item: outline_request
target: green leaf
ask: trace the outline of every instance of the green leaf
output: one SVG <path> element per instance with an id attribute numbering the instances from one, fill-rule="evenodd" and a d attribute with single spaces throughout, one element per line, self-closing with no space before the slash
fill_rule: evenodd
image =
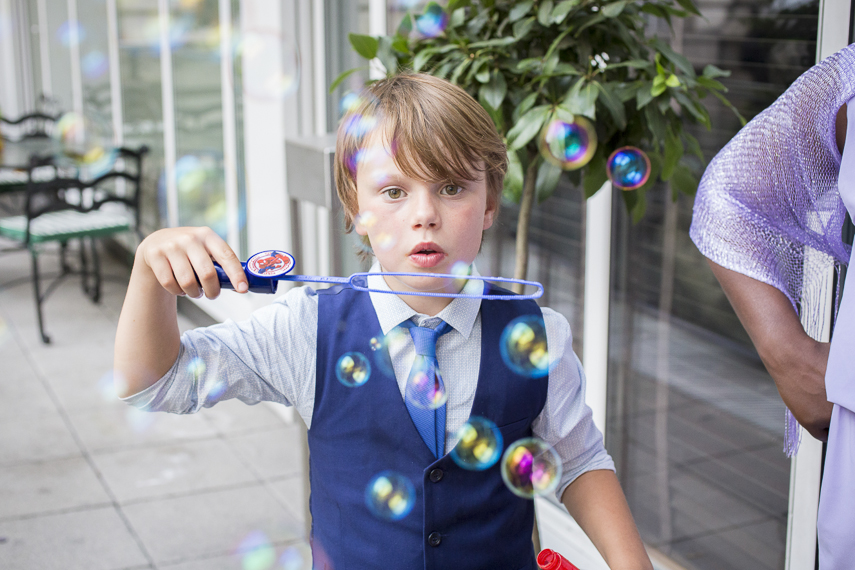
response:
<path id="1" fill-rule="evenodd" d="M 608 84 L 602 84 L 595 81 L 594 84 L 599 91 L 598 99 L 607 108 L 615 122 L 618 129 L 623 131 L 626 127 L 626 116 L 623 104 L 612 92 Z"/>
<path id="2" fill-rule="evenodd" d="M 562 23 L 572 9 L 580 3 L 580 0 L 564 0 L 555 6 L 550 17 L 552 24 L 558 24 Z"/>
<path id="3" fill-rule="evenodd" d="M 727 92 L 728 90 L 722 83 L 714 79 L 711 79 L 703 76 L 697 77 L 697 83 L 702 86 L 708 89 L 723 92 Z"/>
<path id="4" fill-rule="evenodd" d="M 482 60 L 482 61 L 475 75 L 476 80 L 480 83 L 487 83 L 490 79 L 490 70 L 487 64 L 486 60 Z"/>
<path id="5" fill-rule="evenodd" d="M 659 82 L 657 83 L 655 79 L 651 88 L 650 93 L 652 97 L 657 97 L 663 93 L 667 90 L 667 86 L 666 86 L 664 81 Z M 662 76 L 657 76 L 656 80 L 657 79 Z"/>
<path id="6" fill-rule="evenodd" d="M 523 72 L 539 69 L 543 63 L 543 59 L 539 57 L 535 57 L 531 58 L 528 58 L 518 61 L 516 66 L 516 70 Z"/>
<path id="7" fill-rule="evenodd" d="M 411 13 L 407 13 L 403 18 L 397 29 L 397 33 L 404 37 L 408 36 L 412 32 L 413 26 L 413 22 Z"/>
<path id="8" fill-rule="evenodd" d="M 631 60 L 615 63 L 608 62 L 608 67 L 611 68 L 629 67 L 635 69 L 646 69 L 650 68 L 653 64 L 649 60 L 637 59 L 633 59 Z"/>
<path id="9" fill-rule="evenodd" d="M 539 6 L 537 15 L 537 19 L 540 24 L 545 27 L 550 24 L 551 16 L 554 4 L 552 0 L 544 0 Z"/>
<path id="10" fill-rule="evenodd" d="M 377 38 L 365 35 L 349 33 L 348 37 L 352 47 L 359 55 L 366 59 L 371 60 L 376 57 L 379 43 Z"/>
<path id="11" fill-rule="evenodd" d="M 396 34 L 393 39 L 391 45 L 392 49 L 400 53 L 409 55 L 410 51 L 407 39 L 406 38 Z"/>
<path id="12" fill-rule="evenodd" d="M 515 22 L 513 26 L 513 37 L 517 40 L 524 38 L 531 30 L 535 22 L 535 17 L 530 17 L 525 19 Z"/>
<path id="13" fill-rule="evenodd" d="M 691 0 L 677 0 L 678 4 L 682 7 L 688 12 L 698 16 L 702 16 L 701 12 L 698 9 Z"/>
<path id="14" fill-rule="evenodd" d="M 691 63 L 683 56 L 674 52 L 672 48 L 666 43 L 658 38 L 654 38 L 651 42 L 654 48 L 660 52 L 680 70 L 686 75 L 692 78 L 696 77 L 694 69 Z"/>
<path id="15" fill-rule="evenodd" d="M 710 117 L 705 107 L 694 101 L 680 91 L 672 91 L 674 96 L 680 104 L 682 108 L 687 110 L 702 124 L 709 130 L 711 127 Z"/>
<path id="16" fill-rule="evenodd" d="M 571 88 L 562 102 L 562 106 L 569 110 L 571 113 L 583 115 L 593 120 L 596 119 L 595 103 L 598 95 L 597 88 L 591 83 L 585 84 L 585 78 L 580 78 L 572 88 Z"/>
<path id="17" fill-rule="evenodd" d="M 731 71 L 727 70 L 723 70 L 711 64 L 707 64 L 704 68 L 702 73 L 703 77 L 710 79 L 714 79 L 718 77 L 728 77 L 731 75 Z"/>
<path id="18" fill-rule="evenodd" d="M 700 161 L 704 162 L 704 156 L 701 148 L 697 139 L 693 136 L 687 132 L 683 131 L 683 137 L 686 139 L 687 143 L 686 145 L 689 152 L 698 157 Z"/>
<path id="19" fill-rule="evenodd" d="M 520 118 L 508 133 L 508 150 L 516 150 L 523 147 L 535 137 L 541 129 L 545 120 L 550 112 L 550 106 L 546 105 L 542 105 L 533 108 L 520 117 Z"/>
<path id="20" fill-rule="evenodd" d="M 538 92 L 532 92 L 523 99 L 517 106 L 513 112 L 512 116 L 512 120 L 515 122 L 530 109 L 531 109 L 535 102 L 538 96 Z"/>
<path id="21" fill-rule="evenodd" d="M 693 196 L 696 194 L 698 186 L 698 181 L 689 168 L 681 164 L 675 168 L 671 181 L 672 188 L 686 195 Z"/>
<path id="22" fill-rule="evenodd" d="M 523 168 L 518 155 L 516 151 L 507 151 L 508 163 L 508 170 L 504 179 L 504 183 L 503 196 L 508 200 L 515 203 L 519 203 L 522 195 L 524 174 L 523 173 Z"/>
<path id="23" fill-rule="evenodd" d="M 584 192 L 586 198 L 590 198 L 599 190 L 608 179 L 606 172 L 606 159 L 602 152 L 598 149 L 594 156 L 586 167 L 582 185 Z"/>
<path id="24" fill-rule="evenodd" d="M 489 10 L 484 9 L 467 23 L 467 32 L 472 36 L 477 37 L 483 28 L 489 20 L 490 15 Z"/>
<path id="25" fill-rule="evenodd" d="M 622 13 L 627 4 L 627 0 L 620 0 L 620 1 L 612 3 L 602 7 L 600 12 L 607 18 L 614 18 Z"/>
<path id="26" fill-rule="evenodd" d="M 653 100 L 654 96 L 651 89 L 645 89 L 641 88 L 636 93 L 636 109 L 640 110 Z"/>
<path id="27" fill-rule="evenodd" d="M 352 74 L 358 71 L 368 69 L 367 65 L 362 67 L 354 68 L 346 71 L 341 74 L 334 80 L 329 89 L 329 94 L 333 93 L 338 86 L 348 77 Z"/>
<path id="28" fill-rule="evenodd" d="M 380 36 L 378 39 L 377 57 L 383 65 L 386 70 L 387 74 L 395 74 L 398 70 L 398 61 L 392 50 L 392 39 L 388 36 Z"/>
<path id="29" fill-rule="evenodd" d="M 546 160 L 542 160 L 538 168 L 535 186 L 535 194 L 537 198 L 537 202 L 541 203 L 552 195 L 560 180 L 563 171 L 557 166 Z"/>
<path id="30" fill-rule="evenodd" d="M 675 88 L 680 86 L 680 81 L 678 77 L 674 74 L 672 74 L 665 80 L 665 85 L 669 87 Z"/>
<path id="31" fill-rule="evenodd" d="M 502 38 L 498 38 L 484 41 L 474 42 L 468 46 L 471 50 L 479 49 L 487 47 L 500 47 L 504 46 L 509 45 L 516 42 L 515 38 L 511 37 L 506 37 Z"/>
<path id="32" fill-rule="evenodd" d="M 528 1 L 516 3 L 510 11 L 508 18 L 511 23 L 515 22 L 524 16 L 528 14 L 532 7 L 533 1 L 530 0 Z"/>
<path id="33" fill-rule="evenodd" d="M 447 28 L 452 29 L 456 28 L 465 22 L 465 8 L 459 8 L 452 11 Z"/>
<path id="34" fill-rule="evenodd" d="M 454 70 L 454 71 L 449 79 L 451 82 L 457 84 L 460 76 L 472 62 L 471 58 L 465 57 Z"/>
<path id="35" fill-rule="evenodd" d="M 674 170 L 683 154 L 684 150 L 680 140 L 680 137 L 669 128 L 665 137 L 664 154 L 661 176 L 662 180 L 666 180 L 670 179 L 674 172 Z"/>
<path id="36" fill-rule="evenodd" d="M 499 110 L 507 92 L 507 85 L 503 74 L 499 69 L 493 72 L 489 83 L 485 84 L 480 88 L 482 92 L 484 100 L 494 109 Z"/>
<path id="37" fill-rule="evenodd" d="M 657 145 L 661 144 L 664 140 L 666 135 L 666 124 L 665 119 L 659 111 L 653 106 L 649 106 L 644 109 L 644 115 L 646 119 L 647 126 L 651 133 L 654 141 Z"/>

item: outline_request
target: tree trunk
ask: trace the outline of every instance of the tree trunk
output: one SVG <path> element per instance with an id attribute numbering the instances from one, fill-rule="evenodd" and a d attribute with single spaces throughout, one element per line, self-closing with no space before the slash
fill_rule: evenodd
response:
<path id="1" fill-rule="evenodd" d="M 516 241 L 515 279 L 526 279 L 528 263 L 528 238 L 531 213 L 534 204 L 538 161 L 534 157 L 530 157 L 529 165 L 525 173 L 517 228 Z M 523 292 L 523 285 L 515 282 L 512 286 L 512 291 L 519 294 Z"/>

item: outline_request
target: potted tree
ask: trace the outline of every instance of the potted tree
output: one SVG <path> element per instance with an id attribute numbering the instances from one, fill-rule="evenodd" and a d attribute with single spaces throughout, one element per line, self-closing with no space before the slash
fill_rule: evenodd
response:
<path id="1" fill-rule="evenodd" d="M 709 64 L 699 73 L 663 39 L 645 33 L 648 18 L 659 18 L 671 25 L 672 19 L 700 13 L 691 0 L 562 0 L 528 0 L 520 2 L 497 0 L 451 0 L 444 6 L 432 1 L 420 12 L 406 14 L 394 35 L 375 37 L 353 34 L 348 37 L 354 50 L 368 60 L 379 60 L 388 75 L 406 68 L 446 78 L 471 93 L 489 113 L 508 147 L 509 170 L 505 180 L 504 198 L 519 204 L 515 278 L 525 279 L 528 262 L 528 229 L 533 205 L 550 197 L 564 172 L 583 187 L 588 198 L 608 181 L 607 162 L 613 150 L 628 146 L 643 150 L 649 160 L 643 165 L 648 171 L 643 183 L 621 194 L 634 220 L 639 220 L 646 208 L 645 194 L 657 180 L 670 181 L 675 200 L 678 192 L 694 195 L 697 188 L 697 173 L 688 157 L 694 155 L 701 164 L 704 158 L 697 140 L 682 127 L 687 121 L 710 127 L 710 116 L 701 99 L 711 93 L 743 119 L 723 95 L 727 90 L 717 79 L 730 73 Z M 356 69 L 339 75 L 332 89 Z"/>

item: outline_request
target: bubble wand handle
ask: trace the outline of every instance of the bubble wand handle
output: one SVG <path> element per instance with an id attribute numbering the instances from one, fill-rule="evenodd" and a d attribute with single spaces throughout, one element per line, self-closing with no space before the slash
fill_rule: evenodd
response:
<path id="1" fill-rule="evenodd" d="M 519 283 L 525 286 L 535 287 L 536 291 L 526 295 L 478 294 L 411 291 L 394 291 L 386 289 L 371 288 L 367 284 L 367 277 L 372 273 L 365 272 L 355 273 L 349 277 L 314 276 L 310 275 L 283 275 L 272 277 L 260 277 L 247 270 L 245 261 L 241 263 L 248 282 L 250 292 L 272 294 L 276 292 L 279 281 L 309 282 L 340 284 L 348 284 L 356 291 L 418 296 L 456 298 L 474 298 L 492 300 L 520 300 L 540 298 L 544 292 L 542 284 L 532 281 L 500 277 L 464 276 L 449 274 L 428 274 L 432 277 L 458 280 L 465 279 L 471 279 L 501 283 Z M 224 269 L 219 264 L 214 263 L 221 289 L 235 289 Z M 425 277 L 425 273 L 414 273 L 390 272 L 383 275 L 396 276 L 402 276 Z"/>
<path id="2" fill-rule="evenodd" d="M 550 549 L 543 549 L 538 555 L 536 561 L 540 570 L 580 570 L 560 554 Z"/>

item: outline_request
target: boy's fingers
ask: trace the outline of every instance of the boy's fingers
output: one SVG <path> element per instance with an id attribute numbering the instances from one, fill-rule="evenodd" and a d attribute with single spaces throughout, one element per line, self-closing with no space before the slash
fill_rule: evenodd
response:
<path id="1" fill-rule="evenodd" d="M 174 277 L 183 292 L 188 296 L 194 298 L 201 297 L 202 291 L 193 268 L 186 254 L 174 256 L 169 258 L 169 262 L 171 266 Z"/>
<path id="2" fill-rule="evenodd" d="M 156 279 L 165 290 L 174 295 L 183 295 L 184 293 L 175 279 L 171 266 L 165 258 L 159 257 L 150 261 L 149 265 Z"/>
<path id="3" fill-rule="evenodd" d="M 246 275 L 238 257 L 227 243 L 218 235 L 212 232 L 206 239 L 206 246 L 212 257 L 223 269 L 230 280 L 235 291 L 243 293 L 248 290 L 248 283 Z"/>
<path id="4" fill-rule="evenodd" d="M 210 299 L 214 299 L 219 295 L 221 287 L 216 270 L 208 252 L 204 249 L 200 247 L 188 251 L 187 254 L 198 281 L 201 285 L 206 297 Z"/>

